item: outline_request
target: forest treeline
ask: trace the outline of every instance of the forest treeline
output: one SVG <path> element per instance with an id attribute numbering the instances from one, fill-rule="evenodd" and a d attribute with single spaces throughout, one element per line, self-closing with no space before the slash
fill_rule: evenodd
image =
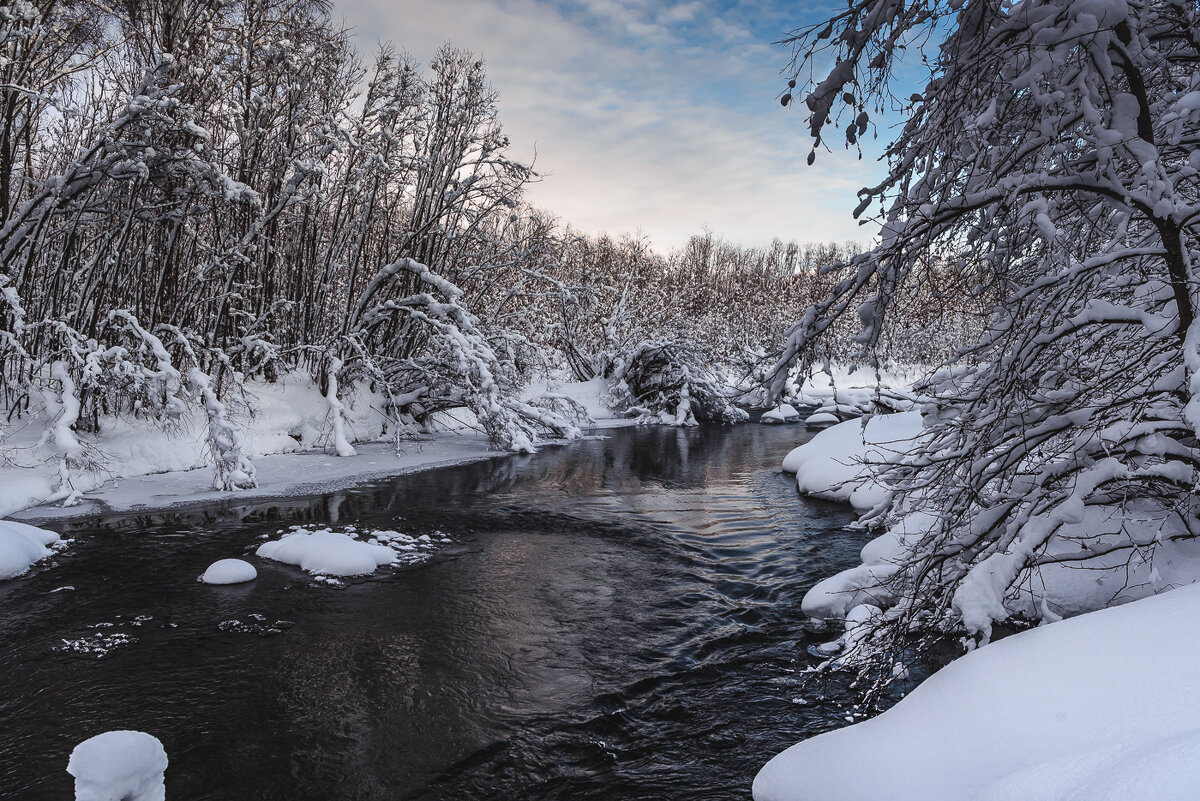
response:
<path id="1" fill-rule="evenodd" d="M 686 343 L 680 352 L 751 375 L 781 347 L 786 330 L 839 276 L 823 269 L 858 252 L 853 244 L 736 246 L 704 233 L 668 255 L 655 252 L 643 238 L 581 235 L 523 200 L 537 172 L 512 154 L 481 59 L 447 44 L 424 66 L 389 45 L 364 58 L 321 0 L 134 0 L 114 5 L 80 0 L 37 0 L 0 6 L 2 113 L 0 120 L 0 343 L 7 419 L 44 408 L 64 472 L 80 452 L 74 432 L 92 430 L 103 415 L 131 415 L 164 424 L 203 409 L 220 486 L 253 484 L 235 423 L 246 382 L 305 371 L 329 399 L 335 447 L 345 450 L 339 393 L 365 382 L 386 397 L 397 428 L 416 426 L 436 410 L 467 405 L 497 447 L 526 451 L 539 436 L 572 434 L 572 410 L 560 399 L 528 404 L 518 397 L 531 376 L 562 367 L 581 380 L 624 370 L 646 342 Z M 856 348 L 849 328 L 828 355 L 846 357 Z M 942 346 L 914 334 L 909 351 Z M 684 377 L 709 369 L 694 363 Z"/>

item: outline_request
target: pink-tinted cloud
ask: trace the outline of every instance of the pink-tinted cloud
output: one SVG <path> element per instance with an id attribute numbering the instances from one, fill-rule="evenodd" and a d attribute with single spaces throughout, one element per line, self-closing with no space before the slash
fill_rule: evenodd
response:
<path id="1" fill-rule="evenodd" d="M 700 0 L 670 3 L 630 0 L 337 0 L 336 12 L 357 30 L 361 50 L 369 51 L 377 40 L 390 40 L 423 60 L 447 40 L 483 55 L 501 101 L 501 116 L 518 157 L 533 158 L 546 177 L 529 191 L 529 199 L 586 232 L 644 231 L 657 246 L 672 247 L 706 226 L 732 240 L 758 244 L 774 237 L 808 240 L 868 239 L 875 229 L 861 229 L 850 217 L 857 189 L 875 179 L 879 167 L 843 150 L 823 155 L 811 169 L 803 164 L 809 148 L 800 112 L 782 109 L 777 99 L 788 54 L 770 43 L 801 20 L 789 20 L 786 5 L 750 0 L 735 3 Z"/>

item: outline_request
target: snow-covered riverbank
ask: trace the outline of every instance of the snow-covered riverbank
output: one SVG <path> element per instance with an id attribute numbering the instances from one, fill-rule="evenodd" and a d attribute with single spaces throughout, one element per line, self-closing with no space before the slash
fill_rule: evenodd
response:
<path id="1" fill-rule="evenodd" d="M 982 576 L 965 581 L 954 597 L 954 608 L 971 630 L 990 631 L 990 622 L 1014 615 L 1047 622 L 1146 597 L 1200 580 L 1200 543 L 1188 538 L 1177 515 L 1143 504 L 1130 503 L 1121 509 L 1103 505 L 1081 505 L 1077 517 L 1063 521 L 1046 545 L 1043 559 L 1024 571 L 1011 592 Z M 837 623 L 861 603 L 886 608 L 896 601 L 887 582 L 933 524 L 930 513 L 919 509 L 883 517 L 891 492 L 875 478 L 880 469 L 903 459 L 922 433 L 921 414 L 916 412 L 871 417 L 865 424 L 857 419 L 831 427 L 785 456 L 782 469 L 795 474 L 800 493 L 850 503 L 880 534 L 862 549 L 862 565 L 827 578 L 809 591 L 804 601 L 804 612 L 817 621 Z M 1091 553 L 1086 569 L 1056 560 L 1060 554 Z"/>
<path id="2" fill-rule="evenodd" d="M 310 384 L 284 382 L 256 387 L 254 416 L 244 421 L 243 435 L 255 469 L 256 488 L 233 491 L 214 489 L 201 419 L 184 419 L 171 434 L 152 424 L 139 425 L 123 420 L 102 420 L 99 433 L 79 437 L 97 469 L 75 472 L 71 477 L 79 502 L 64 507 L 54 496 L 59 477 L 55 461 L 49 457 L 39 435 L 44 427 L 36 414 L 11 432 L 4 442 L 8 461 L 0 467 L 0 517 L 29 521 L 56 521 L 99 513 L 120 512 L 313 493 L 346 487 L 363 481 L 507 455 L 491 449 L 468 412 L 439 414 L 435 430 L 397 445 L 389 437 L 378 399 L 360 391 L 345 407 L 346 430 L 357 454 L 337 457 L 327 433 L 329 411 L 327 402 Z M 556 387 L 585 407 L 597 430 L 631 423 L 617 416 L 602 403 L 602 381 Z M 550 391 L 543 384 L 536 391 Z"/>
<path id="3" fill-rule="evenodd" d="M 4 451 L 7 461 L 0 465 L 0 517 L 29 521 L 55 521 L 95 514 L 312 493 L 343 488 L 363 481 L 505 455 L 490 449 L 469 410 L 438 414 L 432 430 L 418 439 L 401 441 L 398 453 L 388 433 L 388 421 L 381 411 L 383 400 L 360 387 L 347 398 L 342 412 L 346 434 L 357 455 L 338 457 L 331 437 L 329 404 L 310 381 L 286 379 L 274 384 L 255 384 L 249 400 L 254 415 L 244 413 L 239 420 L 246 451 L 255 468 L 256 488 L 231 491 L 214 489 L 203 420 L 199 414 L 182 420 L 169 432 L 150 422 L 141 425 L 124 419 L 101 419 L 99 433 L 77 435 L 95 470 L 77 470 L 70 477 L 79 502 L 65 507 L 55 497 L 60 478 L 54 453 L 42 436 L 46 423 L 36 411 L 5 432 Z M 607 385 L 603 378 L 585 382 L 538 381 L 526 390 L 527 398 L 558 394 L 571 400 L 591 417 L 590 428 L 606 429 L 635 423 L 610 409 Z M 835 368 L 832 376 L 817 374 L 802 399 L 811 405 L 827 404 L 863 376 Z M 895 377 L 892 384 L 902 386 L 905 379 Z M 860 389 L 854 398 L 871 393 Z"/>
<path id="4" fill-rule="evenodd" d="M 1023 632 L 967 654 L 935 674 L 889 711 L 876 718 L 799 743 L 773 759 L 758 775 L 753 786 L 756 801 L 1175 801 L 1195 800 L 1200 781 L 1200 682 L 1194 669 L 1200 653 L 1200 584 Z"/>
<path id="5" fill-rule="evenodd" d="M 108 480 L 85 493 L 79 504 L 66 507 L 53 503 L 28 505 L 11 513 L 10 519 L 50 522 L 103 513 L 161 509 L 207 503 L 248 501 L 256 499 L 311 494 L 339 489 L 374 479 L 508 455 L 488 448 L 487 438 L 472 432 L 445 432 L 406 444 L 403 452 L 397 453 L 390 443 L 356 443 L 357 456 L 341 457 L 319 450 L 274 454 L 255 458 L 257 488 L 230 492 L 213 488 L 209 468 L 135 474 Z"/>
<path id="6" fill-rule="evenodd" d="M 487 437 L 475 428 L 470 412 L 439 414 L 434 431 L 396 443 L 388 438 L 378 399 L 359 391 L 344 410 L 347 435 L 354 442 L 353 455 L 336 456 L 328 436 L 328 403 L 309 383 L 287 381 L 255 388 L 254 413 L 243 433 L 255 470 L 256 487 L 234 491 L 215 489 L 200 419 L 184 419 L 170 434 L 153 424 L 138 425 L 126 420 L 102 420 L 99 433 L 78 436 L 97 469 L 72 474 L 73 502 L 65 507 L 57 497 L 58 469 L 40 437 L 44 424 L 35 411 L 5 439 L 6 462 L 0 465 L 0 519 L 0 539 L 0 579 L 18 576 L 62 546 L 54 533 L 29 526 L 25 523 L 59 523 L 91 515 L 156 510 L 207 504 L 248 502 L 267 498 L 306 495 L 338 490 L 367 481 L 487 459 L 513 457 L 511 453 L 490 449 Z M 563 385 L 537 385 L 530 392 L 563 392 L 581 405 L 591 417 L 596 430 L 628 425 L 633 421 L 616 416 L 605 404 L 603 381 Z"/>
<path id="7" fill-rule="evenodd" d="M 210 468 L 142 474 L 107 480 L 86 493 L 78 504 L 66 507 L 53 503 L 28 505 L 11 513 L 8 520 L 0 520 L 0 579 L 19 576 L 63 546 L 57 534 L 26 523 L 57 524 L 89 515 L 169 509 L 175 507 L 225 503 L 246 503 L 267 498 L 316 494 L 349 487 L 367 481 L 492 458 L 505 458 L 513 455 L 488 449 L 486 437 L 473 432 L 445 432 L 408 444 L 400 454 L 389 443 L 359 443 L 354 456 L 338 457 L 318 450 L 270 455 L 256 459 L 258 487 L 234 492 L 213 489 Z M 29 486 L 15 468 L 0 469 L 0 478 L 7 488 Z"/>
<path id="8" fill-rule="evenodd" d="M 1007 613 L 1042 619 L 1043 625 L 966 654 L 925 682 L 898 705 L 877 718 L 801 742 L 769 762 L 754 782 L 755 801 L 865 801 L 883 798 L 931 801 L 1190 800 L 1200 785 L 1200 698 L 1194 674 L 1200 601 L 1200 549 L 1193 540 L 1173 538 L 1172 522 L 1148 515 L 1104 513 L 1103 507 L 1089 507 L 1079 519 L 1064 524 L 1046 552 L 1086 546 L 1097 553 L 1090 570 L 1048 561 L 1031 569 L 1015 593 L 992 592 L 985 583 L 964 583 L 954 602 L 964 621 Z M 782 464 L 803 494 L 849 503 L 865 517 L 884 509 L 891 494 L 874 476 L 880 466 L 900 460 L 922 433 L 920 413 L 910 412 L 835 425 L 789 453 Z M 854 641 L 853 627 L 897 602 L 889 581 L 930 525 L 926 512 L 895 516 L 862 550 L 862 564 L 817 582 L 801 604 L 807 617 L 848 633 L 820 648 L 833 657 Z M 1158 544 L 1153 560 L 1135 557 L 1142 541 Z"/>

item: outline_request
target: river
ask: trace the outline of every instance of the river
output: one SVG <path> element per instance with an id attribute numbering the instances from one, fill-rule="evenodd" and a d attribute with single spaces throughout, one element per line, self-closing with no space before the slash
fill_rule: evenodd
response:
<path id="1" fill-rule="evenodd" d="M 543 452 L 398 477 L 330 495 L 84 520 L 65 532 L 75 541 L 53 564 L 0 586 L 0 797 L 27 801 L 71 798 L 67 758 L 75 743 L 107 729 L 133 728 L 157 735 L 169 752 L 168 800 L 435 799 L 748 799 L 752 776 L 770 756 L 806 736 L 845 724 L 851 698 L 838 679 L 802 687 L 811 639 L 801 628 L 802 595 L 817 579 L 854 564 L 867 535 L 844 528 L 853 518 L 848 507 L 800 498 L 778 463 L 806 435 L 801 427 L 626 428 Z M 249 556 L 260 542 L 294 525 L 316 523 L 446 535 L 451 541 L 423 565 L 381 572 L 338 588 L 323 585 L 292 567 Z M 260 571 L 254 583 L 214 588 L 195 580 L 211 561 L 245 555 Z"/>

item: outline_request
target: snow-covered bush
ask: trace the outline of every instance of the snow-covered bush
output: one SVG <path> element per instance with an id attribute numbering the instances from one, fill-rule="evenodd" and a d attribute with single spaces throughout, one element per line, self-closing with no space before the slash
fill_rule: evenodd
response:
<path id="1" fill-rule="evenodd" d="M 382 269 L 366 287 L 356 303 L 347 338 L 355 344 L 353 350 L 371 369 L 361 376 L 382 382 L 397 405 L 395 415 L 421 423 L 438 411 L 465 406 L 473 412 L 478 423 L 496 448 L 531 452 L 540 433 L 563 438 L 578 437 L 579 429 L 551 408 L 534 409 L 516 398 L 519 387 L 513 383 L 511 366 L 500 359 L 475 317 L 461 301 L 463 291 L 425 266 L 411 259 L 402 259 Z M 336 373 L 343 368 L 338 358 L 330 384 L 336 392 Z M 418 285 L 410 289 L 409 279 L 416 277 Z M 398 330 L 406 332 L 408 339 L 396 336 Z M 356 366 L 355 357 L 350 357 L 348 368 Z"/>
<path id="2" fill-rule="evenodd" d="M 610 380 L 613 396 L 623 414 L 636 417 L 643 422 L 658 422 L 681 426 L 709 422 L 732 423 L 745 421 L 749 415 L 733 403 L 732 398 L 737 394 L 720 368 L 708 365 L 698 349 L 685 343 L 653 341 L 641 343 L 619 357 Z"/>

